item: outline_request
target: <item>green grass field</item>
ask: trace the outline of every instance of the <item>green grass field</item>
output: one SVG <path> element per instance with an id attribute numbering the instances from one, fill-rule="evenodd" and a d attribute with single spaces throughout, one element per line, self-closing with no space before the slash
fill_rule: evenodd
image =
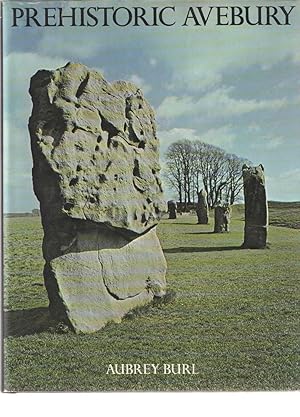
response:
<path id="1" fill-rule="evenodd" d="M 270 226 L 269 233 L 270 250 L 242 250 L 243 232 L 242 210 L 238 207 L 233 210 L 234 217 L 229 234 L 212 234 L 213 220 L 209 226 L 196 225 L 196 216 L 181 216 L 176 220 L 163 220 L 157 229 L 168 264 L 167 280 L 169 288 L 177 295 L 167 303 L 157 303 L 123 320 L 121 324 L 110 324 L 99 332 L 89 335 L 78 335 L 57 326 L 49 319 L 47 309 L 47 296 L 42 277 L 43 261 L 41 252 L 42 230 L 39 217 L 6 219 L 5 258 L 6 271 L 4 304 L 6 325 L 5 352 L 5 389 L 15 391 L 118 391 L 225 390 L 294 390 L 300 388 L 299 352 L 300 336 L 299 304 L 300 238 L 299 229 Z M 115 363 L 194 363 L 199 375 L 106 375 L 107 365 Z M 290 208 L 271 209 L 271 218 L 279 218 L 282 225 L 290 225 Z M 293 209 L 299 220 L 300 206 Z"/>

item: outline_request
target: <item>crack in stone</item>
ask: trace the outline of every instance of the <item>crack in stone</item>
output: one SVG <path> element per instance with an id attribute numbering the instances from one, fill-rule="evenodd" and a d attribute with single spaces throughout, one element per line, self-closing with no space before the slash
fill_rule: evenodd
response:
<path id="1" fill-rule="evenodd" d="M 143 290 L 138 293 L 131 296 L 130 295 L 125 298 L 121 298 L 111 291 L 105 281 L 103 272 L 104 270 L 103 264 L 100 259 L 100 250 L 101 250 L 98 245 L 97 258 L 99 263 L 101 267 L 102 275 L 101 273 L 103 283 L 109 295 L 113 298 L 118 301 L 125 301 L 125 300 L 134 298 L 139 296 L 144 290 Z M 145 284 L 145 289 L 147 289 L 147 288 Z M 146 282 L 144 283 L 146 284 Z"/>

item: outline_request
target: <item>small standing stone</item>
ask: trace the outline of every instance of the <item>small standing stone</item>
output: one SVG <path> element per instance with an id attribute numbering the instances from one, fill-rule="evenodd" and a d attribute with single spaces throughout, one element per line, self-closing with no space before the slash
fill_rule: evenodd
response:
<path id="1" fill-rule="evenodd" d="M 198 224 L 208 224 L 209 214 L 209 212 L 207 200 L 207 194 L 205 190 L 203 188 L 198 194 L 198 202 L 196 206 L 196 211 L 198 219 Z"/>
<path id="2" fill-rule="evenodd" d="M 222 205 L 220 201 L 214 209 L 215 217 L 214 233 L 218 233 L 229 232 L 229 228 L 231 213 L 230 206 L 227 204 Z"/>
<path id="3" fill-rule="evenodd" d="M 172 200 L 171 200 L 169 201 L 168 202 L 168 207 L 169 219 L 176 219 L 177 217 L 177 205 L 176 201 Z"/>
<path id="4" fill-rule="evenodd" d="M 229 205 L 225 206 L 224 207 L 224 230 L 225 232 L 229 232 L 230 230 L 230 226 L 231 210 Z"/>
<path id="5" fill-rule="evenodd" d="M 264 168 L 261 164 L 256 167 L 250 167 L 245 164 L 242 169 L 244 186 L 245 210 L 245 218 L 244 239 L 243 248 L 260 249 L 266 247 L 268 226 L 268 211 L 266 194 L 265 183 Z"/>

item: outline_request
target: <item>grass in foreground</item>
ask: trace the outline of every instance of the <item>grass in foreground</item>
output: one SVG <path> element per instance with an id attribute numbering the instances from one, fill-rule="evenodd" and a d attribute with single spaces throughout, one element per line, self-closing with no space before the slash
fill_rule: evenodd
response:
<path id="1" fill-rule="evenodd" d="M 270 227 L 269 237 L 270 250 L 239 250 L 243 238 L 243 221 L 233 220 L 230 234 L 212 234 L 213 222 L 207 226 L 196 225 L 196 218 L 191 216 L 181 216 L 176 220 L 163 220 L 157 229 L 168 264 L 168 286 L 177 296 L 169 302 L 153 304 L 145 311 L 123 320 L 121 324 L 111 324 L 102 330 L 91 335 L 76 335 L 63 328 L 57 328 L 49 319 L 47 308 L 47 295 L 43 286 L 41 245 L 42 233 L 39 218 L 21 218 L 7 219 L 9 227 L 7 234 L 5 297 L 8 336 L 5 341 L 5 367 L 6 389 L 16 391 L 75 391 L 168 390 L 276 390 L 299 389 L 300 384 L 299 361 L 299 267 L 300 236 L 298 230 Z M 107 365 L 115 363 L 195 363 L 199 375 L 106 375 Z"/>

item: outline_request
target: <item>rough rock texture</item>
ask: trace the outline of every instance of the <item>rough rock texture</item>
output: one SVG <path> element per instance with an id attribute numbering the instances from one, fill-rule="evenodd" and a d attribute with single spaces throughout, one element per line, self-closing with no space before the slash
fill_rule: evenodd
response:
<path id="1" fill-rule="evenodd" d="M 177 217 L 177 205 L 176 201 L 172 200 L 171 200 L 167 202 L 168 207 L 169 219 L 176 219 Z"/>
<path id="2" fill-rule="evenodd" d="M 135 239 L 128 241 L 111 230 L 91 225 L 89 230 L 78 231 L 75 248 L 71 251 L 64 254 L 45 264 L 45 278 L 50 300 L 50 310 L 53 316 L 59 319 L 68 319 L 75 330 L 83 332 L 91 332 L 100 328 L 110 321 L 119 322 L 122 316 L 132 308 L 148 303 L 156 296 L 164 296 L 166 266 L 164 256 L 154 228 Z"/>
<path id="3" fill-rule="evenodd" d="M 218 233 L 229 232 L 229 226 L 230 222 L 231 212 L 230 206 L 227 204 L 222 205 L 221 203 L 215 207 L 214 212 L 214 233 Z"/>
<path id="4" fill-rule="evenodd" d="M 118 81 L 110 84 L 99 73 L 79 64 L 68 63 L 65 67 L 52 71 L 39 71 L 31 78 L 30 93 L 34 104 L 29 123 L 33 161 L 33 178 L 34 190 L 40 202 L 44 233 L 43 252 L 46 262 L 44 273 L 52 313 L 58 318 L 63 318 L 71 323 L 75 331 L 91 332 L 103 327 L 109 320 L 117 321 L 132 308 L 150 301 L 154 295 L 161 296 L 165 293 L 166 262 L 156 235 L 155 227 L 165 206 L 159 174 L 159 145 L 153 111 L 140 90 L 130 82 Z"/>
<path id="5" fill-rule="evenodd" d="M 198 219 L 198 224 L 208 224 L 209 216 L 209 210 L 207 200 L 207 194 L 205 190 L 203 188 L 198 194 L 198 202 L 196 206 L 196 211 Z"/>
<path id="6" fill-rule="evenodd" d="M 256 167 L 250 167 L 245 164 L 243 167 L 244 197 L 245 201 L 245 218 L 244 239 L 243 248 L 265 248 L 267 243 L 268 219 L 268 210 L 265 185 L 264 167 L 260 165 Z"/>

